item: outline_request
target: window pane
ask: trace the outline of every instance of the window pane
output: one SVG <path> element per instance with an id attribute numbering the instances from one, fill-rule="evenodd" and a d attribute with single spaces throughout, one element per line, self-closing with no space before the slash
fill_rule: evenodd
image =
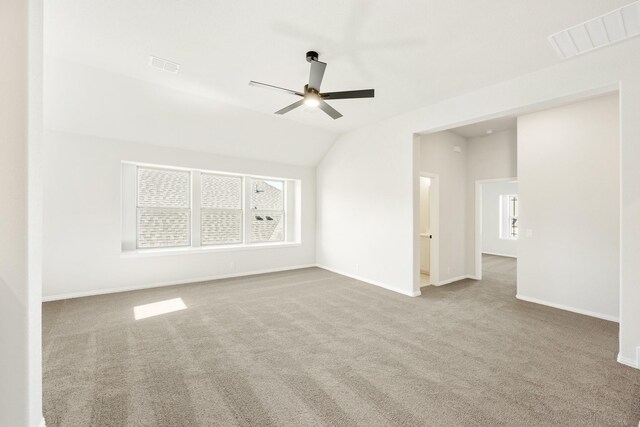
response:
<path id="1" fill-rule="evenodd" d="M 284 240 L 284 216 L 282 212 L 264 211 L 252 211 L 251 226 L 251 242 L 271 242 Z"/>
<path id="2" fill-rule="evenodd" d="M 191 180 L 190 172 L 186 171 L 138 167 L 137 172 L 137 248 L 155 248 L 185 246 L 190 246 L 190 190 Z"/>
<path id="3" fill-rule="evenodd" d="M 203 209 L 201 215 L 201 245 L 229 244 L 234 244 L 242 243 L 242 225 L 243 215 L 242 210 L 213 210 Z"/>
<path id="4" fill-rule="evenodd" d="M 274 210 L 279 211 L 283 210 L 284 202 L 283 204 L 284 185 L 284 181 L 261 180 L 253 179 L 251 184 L 251 209 L 258 210 Z"/>
<path id="5" fill-rule="evenodd" d="M 500 220 L 501 224 L 500 229 L 500 239 L 517 239 L 518 235 L 518 195 L 500 195 Z"/>
<path id="6" fill-rule="evenodd" d="M 190 246 L 190 210 L 186 209 L 169 209 L 147 208 L 138 208 L 137 244 L 138 248 L 154 248 L 184 246 Z"/>
<path id="7" fill-rule="evenodd" d="M 181 171 L 160 169 L 146 168 L 139 167 L 137 171 L 137 207 L 175 208 L 190 208 L 190 172 L 186 171 Z"/>
<path id="8" fill-rule="evenodd" d="M 201 204 L 202 208 L 211 209 L 242 209 L 242 179 L 239 177 L 224 176 L 208 174 L 202 174 L 201 177 Z"/>
<path id="9" fill-rule="evenodd" d="M 207 174 L 202 173 L 201 178 L 201 245 L 232 244 L 242 243 L 243 214 L 242 181 L 242 177 Z"/>

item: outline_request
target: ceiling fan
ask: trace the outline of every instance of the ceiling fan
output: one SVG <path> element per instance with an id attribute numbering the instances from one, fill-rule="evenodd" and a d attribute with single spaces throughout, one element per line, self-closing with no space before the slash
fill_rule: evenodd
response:
<path id="1" fill-rule="evenodd" d="M 253 86 L 271 89 L 297 96 L 302 97 L 300 100 L 280 110 L 275 112 L 275 114 L 284 114 L 303 105 L 319 108 L 335 120 L 343 115 L 324 101 L 327 100 L 365 98 L 374 98 L 374 89 L 359 90 L 321 93 L 320 88 L 327 63 L 318 61 L 318 53 L 314 51 L 309 51 L 306 55 L 306 59 L 311 65 L 309 79 L 309 83 L 304 86 L 304 91 L 300 92 L 254 81 L 248 83 Z"/>

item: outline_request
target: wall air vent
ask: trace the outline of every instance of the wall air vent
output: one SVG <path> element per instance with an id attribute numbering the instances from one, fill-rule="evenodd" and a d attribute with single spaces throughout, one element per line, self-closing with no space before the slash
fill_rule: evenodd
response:
<path id="1" fill-rule="evenodd" d="M 176 74 L 179 72 L 180 64 L 154 56 L 149 56 L 149 65 L 154 68 L 164 71 Z"/>
<path id="2" fill-rule="evenodd" d="M 640 0 L 613 11 L 552 35 L 548 37 L 550 42 L 560 57 L 564 59 L 578 55 L 621 41 L 640 35 Z"/>

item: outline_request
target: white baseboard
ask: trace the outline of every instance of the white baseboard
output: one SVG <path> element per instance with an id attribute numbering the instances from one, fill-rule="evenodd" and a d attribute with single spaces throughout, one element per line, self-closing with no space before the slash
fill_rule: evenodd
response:
<path id="1" fill-rule="evenodd" d="M 624 357 L 619 354 L 618 353 L 617 360 L 618 362 L 625 365 L 638 369 L 640 369 L 640 365 L 639 365 L 637 360 L 632 359 Z"/>
<path id="2" fill-rule="evenodd" d="M 148 284 L 116 288 L 112 288 L 75 292 L 47 296 L 43 296 L 42 301 L 44 302 L 83 297 L 123 292 L 138 290 L 161 287 L 201 282 L 223 279 L 269 273 L 293 270 L 315 267 L 315 264 L 302 265 L 251 271 L 246 272 L 232 273 L 203 277 L 177 280 Z"/>
<path id="3" fill-rule="evenodd" d="M 413 297 L 419 296 L 421 295 L 421 291 L 408 292 L 404 290 L 389 285 L 382 282 L 372 280 L 361 276 L 355 275 L 326 266 L 318 264 L 317 263 L 316 267 L 320 268 L 351 278 L 386 289 L 392 291 L 405 295 Z"/>
<path id="4" fill-rule="evenodd" d="M 577 308 L 572 307 L 560 304 L 553 303 L 535 298 L 517 294 L 516 297 L 518 299 L 529 302 L 543 305 L 559 309 L 576 313 L 593 317 L 601 319 L 616 322 L 620 322 L 618 317 L 605 314 Z"/>
<path id="5" fill-rule="evenodd" d="M 46 427 L 45 419 L 43 416 L 39 424 L 39 427 Z"/>
<path id="6" fill-rule="evenodd" d="M 433 285 L 437 286 L 441 286 L 455 282 L 462 280 L 468 279 L 472 279 L 477 280 L 474 276 L 470 275 L 463 275 L 440 281 L 436 284 Z"/>
<path id="7" fill-rule="evenodd" d="M 498 256 L 505 257 L 513 258 L 517 258 L 517 256 L 515 255 L 506 254 L 494 252 L 490 252 L 482 251 L 482 254 Z"/>

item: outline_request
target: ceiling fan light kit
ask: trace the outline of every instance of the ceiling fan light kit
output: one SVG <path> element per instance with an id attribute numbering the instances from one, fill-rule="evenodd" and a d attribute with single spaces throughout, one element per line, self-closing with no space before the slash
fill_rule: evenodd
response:
<path id="1" fill-rule="evenodd" d="M 303 92 L 296 91 L 254 81 L 249 82 L 250 85 L 274 90 L 301 97 L 302 99 L 274 113 L 281 115 L 301 106 L 305 105 L 308 107 L 317 107 L 335 120 L 343 116 L 324 100 L 367 98 L 374 98 L 374 89 L 359 90 L 321 93 L 320 88 L 327 64 L 319 61 L 317 52 L 313 51 L 306 52 L 306 60 L 311 64 L 308 84 L 304 86 Z"/>

